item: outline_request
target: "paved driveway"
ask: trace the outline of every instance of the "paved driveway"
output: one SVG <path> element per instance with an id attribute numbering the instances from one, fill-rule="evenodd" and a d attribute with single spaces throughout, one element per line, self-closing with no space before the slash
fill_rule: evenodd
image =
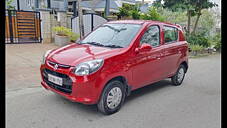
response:
<path id="1" fill-rule="evenodd" d="M 16 90 L 31 87 L 39 86 L 40 80 L 41 80 L 39 70 L 39 68 L 41 61 L 43 55 L 47 50 L 56 48 L 59 47 L 53 44 L 7 44 L 6 47 L 6 85 L 7 83 L 6 89 L 9 90 Z"/>
<path id="2" fill-rule="evenodd" d="M 8 88 L 6 96 L 6 115 L 6 124 L 7 128 L 73 128 L 71 127 L 78 128 L 84 127 L 89 128 L 220 128 L 220 81 L 221 77 L 220 60 L 220 54 L 217 54 L 206 57 L 190 59 L 190 66 L 182 86 L 171 86 L 170 80 L 167 79 L 135 91 L 127 98 L 125 103 L 121 110 L 117 113 L 109 116 L 104 116 L 98 112 L 95 105 L 85 105 L 69 101 L 58 95 L 44 89 L 40 85 L 39 78 L 33 78 L 35 77 L 39 77 L 39 71 L 36 71 L 39 65 L 39 60 L 34 60 L 37 64 L 28 66 L 35 71 L 32 76 L 25 74 L 28 78 L 19 77 L 17 82 L 10 81 L 14 78 L 8 78 L 7 83 Z M 13 64 L 9 63 L 15 61 L 8 58 L 8 73 L 7 77 L 13 75 L 12 72 L 16 72 L 19 76 L 23 70 L 11 69 Z M 38 50 L 33 52 L 38 54 L 34 58 L 39 58 Z M 18 63 L 18 65 L 26 69 L 24 64 Z M 8 50 L 8 56 L 13 55 L 11 51 Z M 14 57 L 19 61 L 22 56 Z M 33 56 L 33 53 L 28 53 L 25 55 Z M 45 49 L 53 48 L 52 47 L 45 47 Z M 25 61 L 22 62 L 29 62 L 29 60 Z"/>

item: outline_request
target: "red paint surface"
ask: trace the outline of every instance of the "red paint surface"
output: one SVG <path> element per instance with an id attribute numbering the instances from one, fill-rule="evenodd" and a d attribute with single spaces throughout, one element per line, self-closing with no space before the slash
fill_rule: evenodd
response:
<path id="1" fill-rule="evenodd" d="M 132 41 L 129 47 L 125 48 L 119 48 L 113 49 L 102 47 L 98 47 L 86 44 L 83 45 L 73 44 L 54 50 L 49 54 L 46 60 L 49 60 L 58 63 L 68 65 L 75 66 L 82 62 L 100 58 L 104 59 L 104 63 L 101 69 L 94 73 L 86 76 L 76 76 L 73 72 L 72 74 L 73 67 L 66 69 L 58 69 L 54 71 L 61 73 L 68 75 L 73 81 L 72 89 L 72 93 L 68 95 L 60 92 L 54 89 L 49 87 L 44 81 L 41 82 L 43 86 L 47 89 L 55 92 L 73 101 L 82 103 L 87 104 L 93 104 L 97 103 L 101 94 L 103 89 L 108 81 L 116 77 L 121 76 L 127 80 L 127 84 L 132 87 L 132 90 L 139 88 L 166 78 L 174 75 L 178 68 L 181 63 L 184 62 L 188 63 L 188 46 L 186 42 L 182 32 L 179 27 L 175 25 L 166 23 L 151 21 L 113 21 L 108 23 L 129 23 L 142 24 L 141 29 Z M 160 40 L 161 45 L 150 50 L 146 50 L 142 51 L 138 50 L 141 46 L 139 41 L 143 34 L 150 25 L 158 25 L 160 28 Z M 179 29 L 179 36 L 178 41 L 170 44 L 164 44 L 164 38 L 163 25 L 173 26 Z M 52 70 L 54 70 L 52 66 L 47 63 L 40 66 L 41 75 L 43 69 L 46 68 Z"/>

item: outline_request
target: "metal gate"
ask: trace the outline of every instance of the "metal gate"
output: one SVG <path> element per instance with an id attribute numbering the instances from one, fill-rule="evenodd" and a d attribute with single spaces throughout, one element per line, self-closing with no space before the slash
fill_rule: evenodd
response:
<path id="1" fill-rule="evenodd" d="M 99 26 L 109 21 L 103 17 L 100 16 L 96 14 L 90 13 L 86 13 L 88 14 L 84 14 L 83 17 L 84 31 L 84 35 L 86 35 L 95 29 Z M 72 31 L 76 33 L 80 33 L 79 26 L 79 17 L 74 17 L 71 22 L 72 24 Z"/>
<path id="2" fill-rule="evenodd" d="M 41 36 L 41 31 L 40 22 L 41 24 L 40 16 L 40 12 L 32 11 L 24 11 L 10 10 L 6 10 L 5 27 L 5 43 L 15 44 L 16 43 L 40 43 L 42 39 Z"/>

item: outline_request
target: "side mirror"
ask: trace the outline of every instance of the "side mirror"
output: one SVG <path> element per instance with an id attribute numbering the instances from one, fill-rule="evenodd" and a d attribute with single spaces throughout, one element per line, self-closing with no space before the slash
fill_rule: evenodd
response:
<path id="1" fill-rule="evenodd" d="M 135 49 L 136 54 L 137 53 L 140 52 L 144 52 L 149 51 L 153 48 L 152 47 L 150 44 L 144 43 L 140 46 L 140 47 Z"/>

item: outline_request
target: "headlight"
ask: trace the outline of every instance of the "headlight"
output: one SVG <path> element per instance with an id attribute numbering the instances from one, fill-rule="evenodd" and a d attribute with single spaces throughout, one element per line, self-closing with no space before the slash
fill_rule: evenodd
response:
<path id="1" fill-rule="evenodd" d="M 95 60 L 84 62 L 80 64 L 75 67 L 74 72 L 76 75 L 81 76 L 88 75 L 97 71 L 102 67 L 104 60 L 102 59 L 97 59 Z"/>
<path id="2" fill-rule="evenodd" d="M 45 64 L 45 62 L 46 58 L 51 51 L 52 50 L 50 50 L 46 51 L 47 52 L 43 55 L 42 62 L 40 63 Z"/>

